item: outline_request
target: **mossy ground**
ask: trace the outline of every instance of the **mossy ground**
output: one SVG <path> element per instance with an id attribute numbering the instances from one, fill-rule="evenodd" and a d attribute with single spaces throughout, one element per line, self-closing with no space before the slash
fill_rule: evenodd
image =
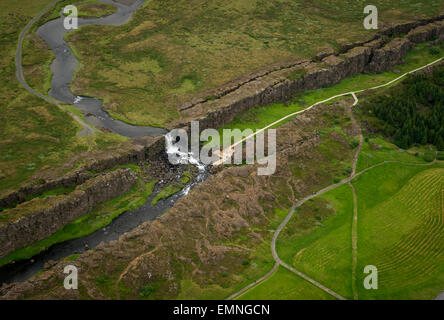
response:
<path id="1" fill-rule="evenodd" d="M 160 200 L 165 199 L 177 193 L 182 190 L 187 183 L 192 179 L 192 173 L 188 171 L 184 171 L 180 181 L 173 182 L 171 183 L 163 189 L 156 195 L 152 201 L 152 205 L 154 205 Z"/>
<path id="2" fill-rule="evenodd" d="M 68 35 L 69 44 L 76 50 L 82 63 L 72 87 L 79 94 L 95 96 L 103 99 L 113 117 L 132 124 L 162 126 L 179 117 L 176 105 L 187 100 L 195 94 L 215 88 L 248 72 L 292 56 L 310 57 L 326 46 L 337 48 L 345 41 L 354 41 L 371 33 L 362 27 L 363 5 L 344 0 L 327 3 L 308 1 L 296 2 L 288 0 L 280 1 L 247 0 L 222 2 L 197 0 L 189 1 L 151 0 L 135 13 L 131 21 L 122 26 L 87 26 Z M 372 3 L 378 7 L 382 23 L 402 21 L 436 15 L 442 8 L 442 3 L 437 0 L 417 2 L 413 0 L 390 2 L 380 0 Z M 46 19 L 50 19 L 55 13 L 50 13 Z"/>
<path id="3" fill-rule="evenodd" d="M 27 180 L 31 179 L 34 174 L 44 169 L 58 167 L 71 157 L 84 151 L 102 149 L 112 147 L 117 147 L 127 140 L 114 134 L 100 132 L 92 137 L 78 137 L 77 133 L 81 130 L 80 126 L 63 110 L 32 95 L 22 88 L 16 78 L 14 60 L 19 33 L 32 18 L 51 1 L 45 0 L 29 0 L 21 1 L 5 0 L 0 3 L 0 69 L 1 73 L 0 82 L 2 89 L 0 93 L 0 103 L 1 107 L 0 120 L 2 124 L 0 128 L 0 192 L 15 188 Z M 49 78 L 47 71 L 53 55 L 31 34 L 25 40 L 23 58 L 25 72 L 29 77 L 30 84 L 44 93 L 48 90 Z"/>

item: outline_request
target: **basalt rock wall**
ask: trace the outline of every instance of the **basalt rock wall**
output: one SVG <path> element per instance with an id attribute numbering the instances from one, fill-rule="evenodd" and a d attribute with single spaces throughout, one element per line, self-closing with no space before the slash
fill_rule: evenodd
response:
<path id="1" fill-rule="evenodd" d="M 43 239 L 49 236 L 68 223 L 73 221 L 91 211 L 97 205 L 128 192 L 133 185 L 137 182 L 138 177 L 131 169 L 119 169 L 114 171 L 102 174 L 87 181 L 76 188 L 76 190 L 66 195 L 54 196 L 49 196 L 42 199 L 36 198 L 7 211 L 10 222 L 4 222 L 0 224 L 0 258 L 13 251 Z"/>
<path id="2" fill-rule="evenodd" d="M 160 154 L 165 150 L 163 137 L 143 137 L 145 138 L 134 139 L 130 145 L 126 149 L 111 153 L 102 151 L 91 152 L 85 161 L 86 163 L 78 169 L 72 172 L 54 178 L 42 179 L 38 179 L 29 184 L 22 187 L 18 190 L 14 190 L 7 193 L 0 197 L 0 208 L 6 208 L 11 207 L 26 201 L 33 196 L 41 194 L 46 191 L 61 187 L 71 187 L 79 185 L 94 177 L 94 173 L 99 173 L 113 168 L 120 165 L 135 163 L 157 159 Z"/>

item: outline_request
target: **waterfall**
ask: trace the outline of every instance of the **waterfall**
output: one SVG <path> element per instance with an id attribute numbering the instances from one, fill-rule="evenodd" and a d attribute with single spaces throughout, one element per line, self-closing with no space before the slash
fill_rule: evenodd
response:
<path id="1" fill-rule="evenodd" d="M 76 96 L 76 97 L 73 103 L 76 104 L 77 104 L 83 100 L 83 97 L 79 96 Z"/>
<path id="2" fill-rule="evenodd" d="M 195 166 L 198 168 L 199 172 L 202 172 L 206 171 L 206 166 L 197 158 L 195 156 L 192 152 L 186 152 L 180 151 L 178 146 L 173 144 L 174 137 L 169 133 L 165 135 L 166 145 L 166 151 L 168 155 L 176 155 L 178 158 L 178 164 L 190 164 Z"/>

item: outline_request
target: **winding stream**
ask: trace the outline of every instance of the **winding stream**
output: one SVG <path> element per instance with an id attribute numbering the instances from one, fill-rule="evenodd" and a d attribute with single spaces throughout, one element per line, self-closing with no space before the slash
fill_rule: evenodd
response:
<path id="1" fill-rule="evenodd" d="M 53 74 L 51 81 L 51 87 L 49 94 L 51 97 L 67 104 L 72 104 L 77 108 L 83 111 L 86 116 L 86 121 L 90 124 L 99 127 L 104 127 L 120 135 L 134 138 L 149 135 L 151 136 L 164 134 L 167 132 L 163 128 L 134 126 L 112 118 L 109 114 L 102 109 L 103 102 L 95 98 L 76 96 L 71 92 L 70 85 L 79 62 L 73 54 L 72 51 L 63 38 L 70 30 L 66 30 L 63 24 L 64 18 L 61 12 L 61 17 L 57 19 L 50 21 L 38 28 L 37 34 L 44 39 L 51 48 L 56 58 L 51 65 L 51 70 Z M 78 19 L 78 24 L 79 28 L 86 25 L 108 25 L 117 26 L 126 23 L 137 9 L 141 7 L 146 0 L 138 0 L 129 6 L 115 2 L 111 0 L 98 0 L 104 3 L 113 5 L 117 7 L 117 12 L 106 17 L 90 19 Z"/>

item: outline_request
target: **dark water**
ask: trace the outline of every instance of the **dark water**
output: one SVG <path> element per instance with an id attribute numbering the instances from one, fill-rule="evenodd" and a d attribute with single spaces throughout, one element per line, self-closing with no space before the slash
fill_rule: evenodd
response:
<path id="1" fill-rule="evenodd" d="M 64 16 L 60 18 L 48 22 L 36 31 L 50 46 L 56 57 L 51 66 L 51 70 L 53 74 L 49 95 L 55 99 L 74 106 L 90 116 L 86 117 L 87 122 L 95 126 L 107 128 L 114 132 L 123 136 L 134 138 L 149 135 L 158 135 L 165 134 L 166 130 L 154 127 L 142 127 L 130 125 L 118 120 L 111 118 L 109 114 L 101 109 L 103 102 L 99 99 L 87 97 L 78 97 L 73 94 L 70 89 L 70 84 L 73 78 L 74 73 L 79 63 L 73 54 L 70 48 L 64 40 L 64 36 L 70 31 L 65 29 L 63 23 Z M 139 0 L 130 6 L 123 5 L 110 0 L 100 0 L 101 2 L 114 5 L 118 8 L 117 12 L 109 16 L 95 19 L 78 19 L 79 28 L 86 25 L 121 25 L 127 22 L 131 17 L 134 11 L 138 9 L 146 0 Z"/>

